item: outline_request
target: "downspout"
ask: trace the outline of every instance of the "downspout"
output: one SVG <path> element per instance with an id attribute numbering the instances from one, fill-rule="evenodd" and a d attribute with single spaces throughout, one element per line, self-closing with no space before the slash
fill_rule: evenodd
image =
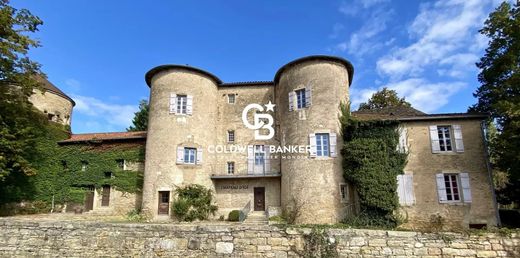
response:
<path id="1" fill-rule="evenodd" d="M 498 206 L 493 179 L 493 174 L 490 162 L 490 158 L 489 151 L 488 141 L 486 133 L 486 121 L 482 119 L 481 124 L 481 130 L 484 147 L 484 153 L 486 164 L 486 165 L 488 172 L 488 179 L 490 183 L 490 188 L 492 195 L 496 218 L 498 227 L 501 227 L 501 221 Z"/>

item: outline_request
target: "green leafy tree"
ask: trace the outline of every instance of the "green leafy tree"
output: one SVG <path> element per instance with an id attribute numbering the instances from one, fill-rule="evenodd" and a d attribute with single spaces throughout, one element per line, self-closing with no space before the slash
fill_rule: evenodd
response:
<path id="1" fill-rule="evenodd" d="M 480 32 L 483 35 L 487 36 L 490 40 L 484 55 L 476 65 L 480 70 L 478 78 L 481 85 L 473 96 L 478 97 L 478 103 L 471 107 L 469 111 L 487 112 L 491 114 L 491 118 L 497 125 L 498 133 L 490 142 L 492 161 L 495 168 L 508 174 L 509 182 L 505 188 L 499 191 L 499 200 L 503 203 L 520 202 L 520 28 L 520 9 L 519 2 L 512 6 L 508 2 L 504 2 L 493 12 L 489 16 Z"/>
<path id="2" fill-rule="evenodd" d="M 148 121 L 149 105 L 147 101 L 145 100 L 141 100 L 139 104 L 139 111 L 136 112 L 132 122 L 134 124 L 127 128 L 127 131 L 146 131 L 147 129 Z"/>
<path id="3" fill-rule="evenodd" d="M 42 21 L 25 9 L 18 10 L 10 6 L 8 0 L 0 0 L 0 186 L 11 173 L 19 173 L 29 175 L 34 174 L 34 170 L 31 166 L 29 161 L 34 152 L 35 137 L 40 133 L 38 127 L 42 125 L 41 115 L 33 112 L 33 108 L 27 97 L 31 95 L 35 87 L 40 87 L 35 79 L 35 75 L 41 75 L 39 64 L 30 60 L 27 54 L 30 48 L 39 46 L 39 42 L 26 35 L 37 31 Z"/>
<path id="4" fill-rule="evenodd" d="M 379 109 L 389 107 L 396 107 L 400 106 L 409 107 L 412 105 L 403 98 L 400 98 L 395 90 L 391 90 L 385 87 L 377 92 L 373 94 L 371 98 L 365 103 L 361 103 L 358 110 L 366 110 Z"/>

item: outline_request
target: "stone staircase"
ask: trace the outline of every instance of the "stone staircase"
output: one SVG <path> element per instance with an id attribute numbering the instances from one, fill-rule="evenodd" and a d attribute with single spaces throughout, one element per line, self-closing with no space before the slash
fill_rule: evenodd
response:
<path id="1" fill-rule="evenodd" d="M 249 213 L 243 223 L 246 224 L 253 225 L 257 225 L 268 224 L 268 219 L 265 212 L 263 211 L 253 211 Z"/>

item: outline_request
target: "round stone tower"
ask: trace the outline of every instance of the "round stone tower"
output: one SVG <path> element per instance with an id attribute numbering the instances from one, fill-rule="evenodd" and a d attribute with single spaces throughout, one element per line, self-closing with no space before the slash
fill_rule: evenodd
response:
<path id="1" fill-rule="evenodd" d="M 146 151 L 145 171 L 143 189 L 143 210 L 155 218 L 169 216 L 171 208 L 169 204 L 173 198 L 176 187 L 188 184 L 212 185 L 210 175 L 214 157 L 207 152 L 207 146 L 215 144 L 216 137 L 217 99 L 217 86 L 222 82 L 217 77 L 205 71 L 193 67 L 177 65 L 163 65 L 152 69 L 145 76 L 147 84 L 151 87 L 149 104 L 150 104 Z M 183 156 L 178 151 L 185 148 L 196 149 L 196 164 L 186 164 L 177 160 Z M 187 112 L 177 112 L 177 97 L 189 98 L 188 103 L 180 104 L 186 106 Z"/>
<path id="2" fill-rule="evenodd" d="M 341 158 L 342 143 L 339 120 L 340 113 L 340 103 L 347 103 L 349 99 L 349 88 L 353 75 L 353 67 L 350 62 L 342 58 L 327 56 L 307 56 L 293 61 L 280 68 L 275 76 L 276 100 L 278 109 L 277 118 L 279 125 L 278 137 L 283 145 L 309 145 L 314 137 L 319 134 L 328 135 L 330 142 L 329 156 L 318 156 L 307 154 L 295 159 L 281 159 L 281 166 L 282 175 L 281 184 L 281 198 L 282 208 L 299 212 L 296 223 L 309 223 L 313 224 L 330 223 L 335 223 L 344 218 L 346 210 L 341 201 L 340 184 L 344 183 Z M 305 91 L 307 105 L 298 109 L 298 102 L 297 91 Z M 335 142 L 335 155 L 331 153 Z"/>

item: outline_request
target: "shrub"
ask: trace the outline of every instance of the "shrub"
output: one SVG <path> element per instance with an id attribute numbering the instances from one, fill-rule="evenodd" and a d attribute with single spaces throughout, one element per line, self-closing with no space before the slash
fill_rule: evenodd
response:
<path id="1" fill-rule="evenodd" d="M 229 213 L 228 217 L 228 221 L 239 221 L 240 213 L 240 211 L 238 210 L 233 210 Z"/>
<path id="2" fill-rule="evenodd" d="M 209 215 L 214 215 L 217 210 L 217 206 L 212 205 L 213 195 L 210 189 L 208 189 L 201 185 L 195 184 L 184 186 L 176 189 L 177 198 L 174 202 L 172 208 L 172 212 L 176 217 L 180 221 L 185 221 L 204 220 L 208 219 Z"/>
<path id="3" fill-rule="evenodd" d="M 190 206 L 189 202 L 185 199 L 179 198 L 173 202 L 172 208 L 172 212 L 180 221 L 184 221 L 188 212 L 190 208 Z"/>
<path id="4" fill-rule="evenodd" d="M 145 216 L 142 214 L 140 209 L 134 209 L 130 211 L 129 211 L 126 216 L 127 220 L 135 222 L 141 222 L 146 221 L 146 216 Z"/>

